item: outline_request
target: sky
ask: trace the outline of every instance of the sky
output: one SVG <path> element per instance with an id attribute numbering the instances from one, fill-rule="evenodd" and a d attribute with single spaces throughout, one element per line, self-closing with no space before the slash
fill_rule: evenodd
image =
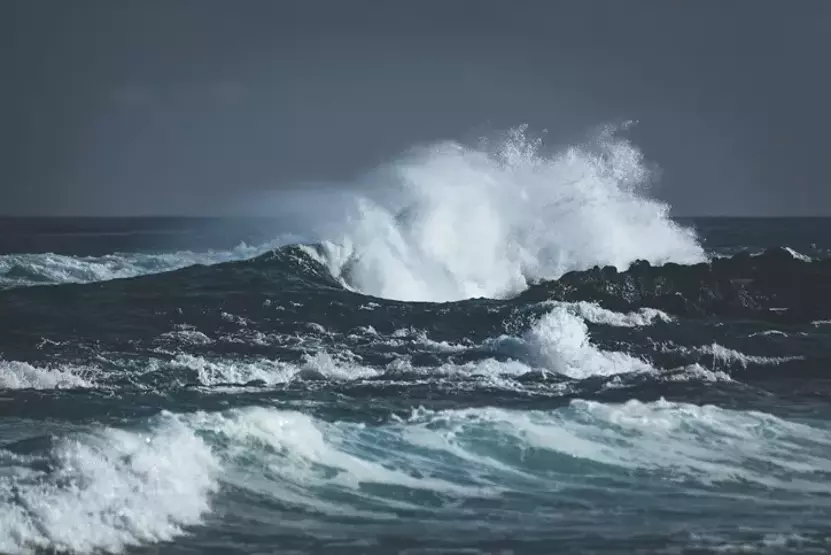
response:
<path id="1" fill-rule="evenodd" d="M 578 141 L 599 124 L 637 121 L 627 135 L 661 171 L 653 193 L 671 204 L 676 215 L 831 215 L 831 72 L 827 71 L 831 44 L 831 3 L 826 0 L 775 1 L 587 0 L 494 1 L 232 0 L 2 0 L 0 8 L 0 215 L 219 215 L 239 199 L 323 182 L 345 183 L 413 146 L 434 140 L 468 140 L 524 123 L 557 142 Z"/>

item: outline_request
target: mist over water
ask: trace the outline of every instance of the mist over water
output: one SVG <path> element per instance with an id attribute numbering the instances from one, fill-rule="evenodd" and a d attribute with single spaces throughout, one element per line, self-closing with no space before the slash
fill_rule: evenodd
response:
<path id="1" fill-rule="evenodd" d="M 647 196 L 652 175 L 639 150 L 610 127 L 601 130 L 589 142 L 547 154 L 541 139 L 529 137 L 525 125 L 509 130 L 499 141 L 484 142 L 475 148 L 452 142 L 441 142 L 417 148 L 373 173 L 373 187 L 363 187 L 352 197 L 344 197 L 344 217 L 321 226 L 316 237 L 323 242 L 325 262 L 334 275 L 361 292 L 385 298 L 413 301 L 451 301 L 474 297 L 503 297 L 519 292 L 532 281 L 557 278 L 567 271 L 583 269 L 596 265 L 613 265 L 622 270 L 639 258 L 658 264 L 667 262 L 694 263 L 706 259 L 693 231 L 680 226 L 669 218 L 669 206 Z"/>
<path id="2" fill-rule="evenodd" d="M 519 125 L 493 140 L 482 140 L 475 147 L 448 140 L 420 146 L 346 184 L 313 184 L 304 188 L 277 191 L 237 206 L 245 214 L 269 217 L 274 229 L 227 250 L 117 253 L 82 258 L 45 252 L 0 255 L 0 288 L 46 283 L 95 282 L 162 272 L 197 264 L 212 264 L 250 258 L 291 243 L 312 243 L 320 248 L 308 249 L 344 286 L 369 295 L 397 300 L 446 302 L 478 297 L 503 298 L 521 292 L 532 282 L 560 277 L 565 272 L 610 264 L 622 270 L 640 258 L 659 265 L 666 262 L 693 263 L 707 259 L 694 231 L 669 219 L 670 206 L 649 196 L 653 175 L 636 146 L 621 136 L 620 127 L 605 127 L 579 145 L 550 149 Z"/>

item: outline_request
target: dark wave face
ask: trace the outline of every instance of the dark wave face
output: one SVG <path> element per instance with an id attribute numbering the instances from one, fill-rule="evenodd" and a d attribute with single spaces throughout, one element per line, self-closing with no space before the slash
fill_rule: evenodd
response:
<path id="1" fill-rule="evenodd" d="M 373 551 L 513 547 L 543 553 L 553 541 L 565 552 L 670 547 L 706 550 L 741 541 L 761 550 L 821 545 L 826 526 L 831 437 L 825 418 L 829 360 L 829 260 L 803 261 L 783 249 L 726 258 L 695 266 L 635 264 L 624 272 L 596 267 L 537 284 L 515 297 L 440 303 L 411 303 L 371 297 L 349 290 L 305 247 L 286 247 L 246 260 L 98 283 L 16 288 L 0 293 L 4 450 L 4 550 L 20 553 L 34 546 L 84 552 L 94 548 L 115 551 L 160 542 L 164 550 L 203 549 L 218 542 L 231 552 L 276 545 L 313 552 L 335 546 L 358 554 L 371 536 Z M 644 511 L 665 515 L 677 498 L 687 499 L 685 510 L 650 529 L 651 540 L 634 533 Z M 816 504 L 810 519 L 787 525 L 809 497 Z M 483 531 L 480 523 L 499 514 L 499 521 Z M 412 536 L 413 526 L 427 526 L 428 532 Z M 73 534 L 75 524 L 96 532 Z M 596 518 L 615 510 L 616 520 Z M 681 523 L 699 532 L 678 532 Z"/>
<path id="2" fill-rule="evenodd" d="M 417 168 L 474 168 L 512 189 L 529 179 L 528 195 L 569 222 L 553 233 L 512 215 L 509 205 L 490 229 L 470 224 L 493 208 L 479 204 L 454 217 L 430 195 L 399 203 L 363 202 L 358 227 L 324 241 L 287 244 L 260 220 L 257 232 L 224 233 L 241 223 L 213 223 L 220 235 L 206 234 L 204 222 L 3 222 L 29 251 L 0 254 L 0 553 L 619 553 L 828 552 L 831 529 L 831 287 L 831 220 L 670 220 L 655 203 L 615 187 L 596 166 L 573 167 L 576 154 L 535 165 L 530 178 L 522 165 L 492 167 L 478 156 L 452 154 L 445 148 Z M 594 176 L 578 190 L 546 197 L 536 178 L 554 171 Z M 589 223 L 612 225 L 613 237 L 585 229 Z M 167 251 L 159 246 L 173 235 L 178 239 Z"/>

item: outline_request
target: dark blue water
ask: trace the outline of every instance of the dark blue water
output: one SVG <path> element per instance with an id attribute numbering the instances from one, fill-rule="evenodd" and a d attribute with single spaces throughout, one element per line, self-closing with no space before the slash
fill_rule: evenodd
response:
<path id="1" fill-rule="evenodd" d="M 516 294 L 443 303 L 391 300 L 364 294 L 331 271 L 322 246 L 281 246 L 279 223 L 271 220 L 52 219 L 0 220 L 0 552 L 257 553 L 826 553 L 831 545 L 831 219 L 681 219 L 695 230 L 710 261 L 696 265 L 636 263 L 626 268 L 580 268 L 551 280 L 538 280 Z"/>

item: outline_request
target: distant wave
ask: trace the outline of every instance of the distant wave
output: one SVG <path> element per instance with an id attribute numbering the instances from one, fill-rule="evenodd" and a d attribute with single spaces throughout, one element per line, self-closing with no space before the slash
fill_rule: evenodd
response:
<path id="1" fill-rule="evenodd" d="M 163 253 L 116 253 L 99 256 L 73 256 L 50 253 L 40 253 L 0 255 L 0 288 L 6 288 L 49 284 L 98 282 L 166 272 L 197 264 L 213 264 L 235 260 L 247 259 L 263 253 L 284 243 L 277 241 L 271 243 L 253 246 L 241 244 L 233 249 L 197 252 L 189 251 L 179 251 Z"/>
<path id="2" fill-rule="evenodd" d="M 514 299 L 524 303 L 569 303 L 569 310 L 592 323 L 628 327 L 648 325 L 656 320 L 670 321 L 677 316 L 751 316 L 757 319 L 776 321 L 823 321 L 831 318 L 831 293 L 826 285 L 831 278 L 831 259 L 808 260 L 789 249 L 773 248 L 759 254 L 741 253 L 728 258 L 715 258 L 706 263 L 687 265 L 669 263 L 654 266 L 643 260 L 636 261 L 620 272 L 613 266 L 596 266 L 582 270 L 573 270 L 553 279 L 533 283 L 504 300 Z M 359 294 L 363 292 L 340 276 L 331 274 L 330 244 L 287 245 L 252 258 L 209 265 L 193 265 L 145 276 L 129 286 L 141 290 L 147 287 L 173 296 L 178 288 L 187 287 L 191 298 L 201 289 L 216 291 L 215 280 L 222 280 L 222 287 L 235 287 L 243 291 L 255 286 L 278 293 L 338 289 Z M 231 257 L 227 252 L 219 257 Z"/>

